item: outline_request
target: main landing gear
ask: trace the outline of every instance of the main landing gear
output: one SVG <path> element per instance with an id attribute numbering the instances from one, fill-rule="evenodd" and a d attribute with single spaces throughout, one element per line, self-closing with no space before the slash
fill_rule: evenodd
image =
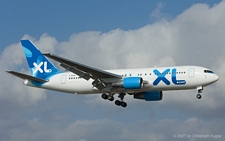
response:
<path id="1" fill-rule="evenodd" d="M 126 94 L 124 93 L 120 93 L 118 97 L 122 100 L 116 100 L 115 103 L 117 106 L 127 107 L 127 103 L 123 101 L 124 97 Z M 113 101 L 114 99 L 113 95 L 112 94 L 106 95 L 108 94 L 103 93 L 101 97 L 106 100 L 108 99 L 109 101 Z"/>
<path id="2" fill-rule="evenodd" d="M 202 97 L 200 93 L 202 93 L 203 87 L 201 86 L 199 87 L 197 87 L 198 92 L 197 96 L 196 94 L 197 99 L 201 99 L 201 97 Z"/>
<path id="3" fill-rule="evenodd" d="M 120 93 L 118 97 L 121 99 L 120 101 L 118 100 L 115 101 L 115 104 L 118 106 L 127 107 L 127 103 L 123 101 L 124 97 L 126 94 L 124 93 Z"/>

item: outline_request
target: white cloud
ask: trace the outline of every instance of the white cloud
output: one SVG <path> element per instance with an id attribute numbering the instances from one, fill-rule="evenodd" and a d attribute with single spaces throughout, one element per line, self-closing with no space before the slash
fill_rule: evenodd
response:
<path id="1" fill-rule="evenodd" d="M 223 126 L 225 124 L 218 124 L 218 122 L 214 121 L 206 123 L 194 117 L 192 117 L 184 121 L 165 119 L 156 121 L 142 120 L 131 123 L 118 122 L 106 119 L 91 120 L 78 120 L 72 123 L 62 125 L 60 122 L 52 124 L 51 122 L 47 123 L 43 123 L 37 119 L 33 119 L 28 121 L 24 123 L 23 128 L 15 127 L 11 132 L 7 140 L 32 140 L 36 141 L 41 140 L 56 140 L 54 141 L 66 140 L 70 141 L 75 140 L 126 140 L 124 141 L 149 140 L 157 141 L 166 140 L 172 140 L 177 139 L 179 134 L 185 134 L 192 135 L 191 139 L 195 139 L 193 135 L 212 135 L 210 134 L 219 135 L 223 135 L 224 131 Z M 209 137 L 204 140 L 213 140 Z M 188 140 L 185 136 L 184 140 Z M 222 140 L 221 136 L 218 140 Z"/>
<path id="2" fill-rule="evenodd" d="M 0 70 L 1 70 L 0 76 L 1 78 L 1 83 L 0 88 L 2 92 L 0 94 L 0 100 L 3 101 L 8 101 L 9 103 L 14 105 L 14 104 L 22 106 L 33 104 L 37 104 L 38 101 L 43 100 L 46 98 L 42 90 L 33 91 L 31 88 L 24 88 L 23 81 L 20 79 L 14 77 L 7 73 L 6 70 L 14 70 L 23 72 L 27 72 L 30 70 L 28 69 L 27 68 L 26 61 L 19 43 L 15 44 L 13 44 L 7 47 L 6 47 L 1 56 L 0 64 L 1 66 Z"/>

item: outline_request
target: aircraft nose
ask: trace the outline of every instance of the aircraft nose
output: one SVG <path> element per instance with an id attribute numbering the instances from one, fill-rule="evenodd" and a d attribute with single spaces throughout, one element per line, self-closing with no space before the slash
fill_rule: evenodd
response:
<path id="1" fill-rule="evenodd" d="M 215 82 L 219 80 L 219 76 L 215 74 L 214 76 L 214 80 Z"/>

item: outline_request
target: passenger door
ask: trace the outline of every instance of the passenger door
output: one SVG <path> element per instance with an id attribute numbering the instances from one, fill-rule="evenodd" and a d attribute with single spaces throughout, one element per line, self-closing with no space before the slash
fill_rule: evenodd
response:
<path id="1" fill-rule="evenodd" d="M 195 74 L 195 72 L 194 68 L 190 68 L 188 74 L 190 78 L 194 78 Z"/>
<path id="2" fill-rule="evenodd" d="M 66 84 L 66 75 L 62 75 L 61 78 L 61 84 Z"/>

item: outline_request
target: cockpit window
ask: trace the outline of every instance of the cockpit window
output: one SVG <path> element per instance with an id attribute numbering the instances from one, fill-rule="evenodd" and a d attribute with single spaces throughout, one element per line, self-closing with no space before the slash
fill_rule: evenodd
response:
<path id="1" fill-rule="evenodd" d="M 204 70 L 204 73 L 213 73 L 213 71 L 209 70 Z"/>

